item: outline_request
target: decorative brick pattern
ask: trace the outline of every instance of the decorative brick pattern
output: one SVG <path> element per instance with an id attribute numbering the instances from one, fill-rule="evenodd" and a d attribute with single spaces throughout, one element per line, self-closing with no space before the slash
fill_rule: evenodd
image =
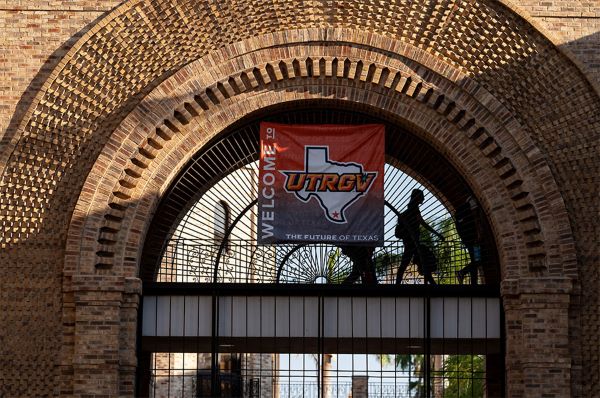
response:
<path id="1" fill-rule="evenodd" d="M 187 93 L 191 101 L 183 103 L 158 125 L 146 128 L 150 133 L 134 153 L 113 189 L 102 225 L 98 233 L 97 268 L 111 268 L 115 257 L 114 249 L 126 208 L 144 172 L 174 134 L 190 132 L 186 127 L 194 117 L 205 118 L 204 113 L 227 99 L 235 102 L 235 96 L 250 90 L 268 89 L 275 83 L 294 79 L 296 84 L 312 86 L 319 82 L 312 79 L 300 83 L 296 80 L 311 77 L 335 77 L 345 80 L 354 80 L 373 84 L 390 91 L 385 96 L 391 97 L 397 93 L 425 104 L 452 123 L 472 140 L 475 148 L 488 158 L 491 166 L 510 193 L 515 209 L 521 213 L 518 220 L 522 226 L 523 237 L 529 249 L 529 267 L 538 271 L 545 269 L 545 252 L 541 238 L 539 222 L 535 208 L 529 199 L 529 193 L 523 189 L 523 182 L 510 159 L 506 157 L 495 139 L 472 117 L 474 113 L 485 112 L 484 106 L 474 100 L 468 105 L 454 98 L 452 91 L 458 90 L 447 83 L 444 89 L 424 80 L 406 66 L 401 71 L 387 66 L 369 62 L 365 58 L 358 60 L 345 57 L 335 57 L 318 55 L 311 58 L 303 57 L 273 60 L 260 66 L 251 66 L 221 80 L 198 92 Z M 301 53 L 311 51 L 305 47 Z"/>
<path id="2" fill-rule="evenodd" d="M 501 105 L 492 106 L 493 98 L 464 75 L 445 68 L 444 75 L 435 76 L 435 70 L 429 69 L 427 82 L 414 72 L 419 66 L 435 68 L 435 63 L 423 53 L 418 57 L 420 64 L 402 57 L 396 59 L 379 57 L 380 64 L 373 63 L 371 52 L 361 49 L 362 61 L 355 60 L 353 50 L 341 49 L 332 44 L 327 46 L 329 54 L 321 48 L 289 43 L 284 55 L 294 58 L 280 59 L 280 53 L 269 50 L 256 51 L 221 63 L 211 57 L 185 67 L 158 87 L 128 116 L 114 133 L 122 146 L 98 162 L 100 167 L 93 169 L 84 188 L 85 194 L 79 199 L 85 207 L 75 209 L 85 222 L 84 228 L 72 228 L 69 233 L 72 237 L 87 236 L 89 241 L 85 246 L 94 245 L 93 238 L 107 235 L 86 232 L 104 228 L 108 219 L 99 215 L 91 218 L 86 208 L 115 208 L 107 205 L 123 194 L 110 194 L 123 188 L 123 180 L 132 174 L 127 165 L 145 166 L 127 182 L 126 198 L 119 202 L 122 207 L 120 221 L 114 225 L 110 248 L 115 263 L 101 266 L 102 271 L 109 268 L 132 274 L 137 272 L 135 256 L 143 242 L 143 234 L 161 191 L 202 144 L 229 125 L 255 110 L 278 103 L 313 98 L 325 98 L 334 93 L 337 99 L 359 104 L 364 103 L 383 111 L 387 110 L 413 124 L 413 131 L 421 124 L 423 137 L 441 150 L 452 148 L 448 156 L 456 157 L 455 153 L 466 153 L 472 158 L 467 161 L 456 159 L 458 163 L 464 162 L 463 170 L 471 170 L 503 153 L 501 146 L 516 147 L 514 136 L 519 130 L 517 122 L 509 123 Z M 499 243 L 507 260 L 503 275 L 517 277 L 528 271 L 520 268 L 521 260 L 510 261 L 509 256 L 518 256 L 518 247 L 528 247 L 515 234 L 515 204 L 507 214 L 502 210 L 515 196 L 517 201 L 526 197 L 512 193 L 510 187 L 517 188 L 524 184 L 507 185 L 506 193 L 500 194 L 503 172 L 490 167 L 493 174 L 482 174 L 480 183 L 466 171 L 475 186 L 484 186 L 478 191 L 483 201 L 500 220 L 495 223 L 498 236 L 513 236 Z M 483 133 L 474 120 L 468 124 L 461 120 L 470 120 L 470 112 L 484 119 L 498 141 L 479 138 Z M 495 116 L 470 96 L 485 99 L 487 107 L 495 110 L 512 129 L 512 133 L 493 121 Z M 91 267 L 97 259 L 88 257 L 67 261 L 80 267 Z M 514 148 L 510 155 L 521 168 L 524 160 Z M 515 365 L 511 377 L 519 377 L 524 370 Z M 151 145 L 147 139 L 158 140 L 155 135 L 158 127 L 162 140 Z M 321 51 L 309 59 L 301 57 L 314 51 Z M 152 156 L 137 157 L 142 152 L 152 151 Z M 79 248 L 69 246 L 69 252 L 80 253 Z M 485 140 L 494 148 L 486 152 Z M 556 219 L 560 210 L 556 207 L 552 213 Z M 457 86 L 471 87 L 461 93 Z M 169 98 L 168 105 L 156 98 Z M 393 53 L 411 53 L 396 48 Z M 545 207 L 552 205 L 538 202 L 536 206 Z M 561 383 L 568 385 L 569 374 Z M 370 91 L 368 98 L 360 93 Z M 486 203 L 493 196 L 496 202 Z M 538 168 L 538 173 L 544 173 L 544 168 Z M 562 254 L 569 253 L 567 245 Z M 563 261 L 552 264 L 563 266 Z M 453 96 L 462 98 L 454 102 Z M 244 69 L 235 71 L 242 64 Z M 481 131 L 478 135 L 469 132 Z"/>
<path id="3" fill-rule="evenodd" d="M 513 238 L 515 253 L 502 259 L 509 276 L 538 277 L 556 290 L 560 287 L 543 278 L 571 277 L 574 285 L 552 302 L 553 291 L 543 292 L 525 283 L 518 293 L 507 293 L 509 321 L 519 323 L 521 334 L 530 335 L 529 313 L 545 324 L 539 336 L 561 330 L 543 349 L 565 344 L 565 330 L 571 342 L 569 351 L 558 354 L 573 361 L 562 365 L 556 384 L 571 383 L 572 396 L 594 396 L 600 392 L 600 343 L 597 204 L 600 101 L 593 87 L 600 80 L 598 7 L 594 2 L 518 0 L 515 10 L 545 32 L 572 57 L 568 58 L 510 9 L 495 1 L 342 1 L 335 4 L 282 1 L 233 2 L 211 6 L 197 1 L 70 1 L 0 0 L 0 224 L 0 396 L 29 396 L 101 394 L 131 394 L 137 291 L 125 277 L 134 276 L 147 217 L 175 170 L 159 167 L 161 162 L 174 166 L 233 120 L 267 104 L 316 97 L 345 96 L 348 102 L 384 108 L 390 92 L 396 105 L 389 110 L 408 121 L 411 117 L 434 136 L 459 131 L 469 144 L 451 136 L 439 141 L 438 149 L 450 158 L 460 149 L 474 152 L 462 160 L 476 180 L 501 181 L 500 187 L 480 187 L 480 195 L 488 201 L 488 210 L 515 220 L 520 231 L 498 238 L 508 245 Z M 524 362 L 507 362 L 514 395 L 521 395 L 520 386 L 538 385 L 550 396 L 565 396 L 546 383 L 553 378 L 542 371 L 532 374 Z M 106 315 L 106 349 L 95 359 L 91 322 L 95 312 L 89 305 Z M 243 61 L 241 55 L 272 44 L 264 63 Z M 193 85 L 190 98 L 160 97 L 187 81 Z M 294 44 L 312 40 L 311 66 L 305 55 L 294 54 Z M 415 62 L 407 70 L 388 62 L 394 52 Z M 526 339 L 508 347 L 521 355 L 535 351 Z M 186 69 L 183 65 L 210 59 L 212 63 L 202 70 Z M 82 274 L 94 275 L 96 287 L 81 282 Z M 91 385 L 89 374 L 102 374 L 102 381 Z M 327 53 L 327 46 L 337 43 L 336 53 Z M 588 79 L 572 64 L 573 60 L 581 65 Z M 230 60 L 238 65 L 219 70 Z M 348 58 L 347 73 L 339 63 Z M 106 288 L 114 283 L 119 293 Z M 444 95 L 438 104 L 433 95 Z M 196 81 L 184 73 L 196 73 Z"/>

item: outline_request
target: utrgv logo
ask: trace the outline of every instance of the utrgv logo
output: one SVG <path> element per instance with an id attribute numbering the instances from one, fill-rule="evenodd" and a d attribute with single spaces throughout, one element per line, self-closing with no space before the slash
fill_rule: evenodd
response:
<path id="1" fill-rule="evenodd" d="M 342 163 L 329 160 L 329 146 L 305 146 L 305 170 L 281 171 L 286 177 L 284 188 L 288 193 L 293 193 L 300 201 L 307 203 L 314 196 L 323 210 L 327 219 L 331 222 L 338 224 L 348 223 L 345 212 L 353 203 L 369 191 L 377 177 L 378 172 L 366 172 L 361 164 L 352 162 Z"/>
<path id="2" fill-rule="evenodd" d="M 290 172 L 285 172 L 286 178 L 285 190 L 288 192 L 298 192 L 303 190 L 307 192 L 359 192 L 363 193 L 368 191 L 377 173 L 352 174 L 322 173 Z"/>

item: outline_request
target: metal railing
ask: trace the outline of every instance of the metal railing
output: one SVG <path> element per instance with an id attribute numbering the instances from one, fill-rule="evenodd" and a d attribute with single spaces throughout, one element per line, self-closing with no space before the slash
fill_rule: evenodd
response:
<path id="1" fill-rule="evenodd" d="M 337 383 L 320 385 L 317 383 L 299 383 L 297 384 L 280 384 L 276 386 L 280 398 L 320 398 L 324 397 L 333 398 L 347 398 L 352 396 L 352 383 Z M 390 398 L 412 397 L 414 393 L 409 390 L 408 384 L 390 383 L 368 383 L 368 397 Z"/>
<path id="2" fill-rule="evenodd" d="M 353 260 L 345 254 L 343 248 L 330 244 L 295 244 L 259 245 L 254 240 L 230 240 L 226 246 L 211 240 L 200 240 L 180 239 L 169 243 L 166 248 L 156 278 L 157 282 L 201 283 L 295 283 L 303 284 L 318 283 L 341 284 L 347 281 L 353 269 Z M 456 273 L 470 263 L 469 254 L 461 241 L 453 240 L 428 242 L 427 246 L 435 258 L 435 266 L 420 267 L 418 255 L 411 258 L 402 277 L 401 284 L 422 284 L 428 267 L 436 284 L 457 284 L 461 282 Z M 404 252 L 404 245 L 400 240 L 385 241 L 383 246 L 374 248 L 370 257 L 371 265 L 379 284 L 396 284 Z M 481 264 L 486 262 L 486 254 L 482 253 Z"/>

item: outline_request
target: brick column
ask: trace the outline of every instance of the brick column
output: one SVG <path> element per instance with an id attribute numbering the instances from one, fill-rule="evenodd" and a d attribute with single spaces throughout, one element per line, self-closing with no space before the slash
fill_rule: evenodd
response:
<path id="1" fill-rule="evenodd" d="M 125 278 L 125 282 L 120 315 L 121 315 L 120 340 L 119 356 L 120 360 L 119 365 L 119 390 L 120 396 L 129 396 L 131 397 L 135 395 L 135 384 L 137 361 L 137 327 L 138 311 L 142 287 L 142 281 L 138 278 Z"/>
<path id="2" fill-rule="evenodd" d="M 121 394 L 133 395 L 136 360 L 135 355 L 136 319 L 140 288 L 139 280 L 122 277 L 94 275 L 96 276 L 77 276 L 73 281 L 75 316 L 73 362 L 73 396 L 117 397 Z"/>
<path id="3" fill-rule="evenodd" d="M 505 313 L 506 349 L 507 395 L 513 397 L 531 397 L 535 396 L 554 397 L 563 397 L 570 396 L 570 375 L 571 359 L 569 349 L 569 305 L 572 280 L 564 278 L 530 278 L 532 279 L 506 280 L 502 282 L 502 293 Z"/>

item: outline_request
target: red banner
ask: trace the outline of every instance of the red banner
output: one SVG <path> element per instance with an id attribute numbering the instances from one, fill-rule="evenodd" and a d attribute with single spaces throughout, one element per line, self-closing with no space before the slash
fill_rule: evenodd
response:
<path id="1" fill-rule="evenodd" d="M 376 246 L 383 242 L 383 219 L 384 197 L 383 193 L 384 147 L 385 134 L 383 125 L 376 124 L 362 125 L 287 125 L 263 122 L 260 129 L 261 149 L 259 168 L 259 196 L 258 243 L 305 242 L 327 242 Z"/>

